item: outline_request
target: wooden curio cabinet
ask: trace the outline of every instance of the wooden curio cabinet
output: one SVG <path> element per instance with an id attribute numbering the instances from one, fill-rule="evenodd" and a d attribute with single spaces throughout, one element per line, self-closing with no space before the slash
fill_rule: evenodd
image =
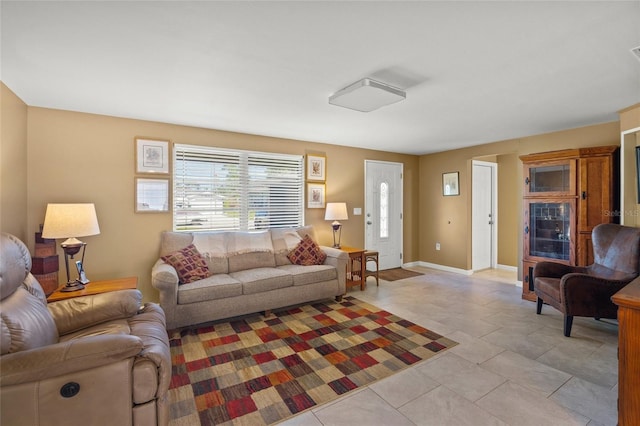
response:
<path id="1" fill-rule="evenodd" d="M 524 165 L 523 214 L 524 221 L 523 274 L 523 299 L 536 301 L 531 278 L 534 265 L 540 261 L 553 261 L 570 265 L 586 266 L 593 263 L 593 251 L 591 241 L 591 232 L 594 226 L 600 223 L 616 222 L 618 218 L 617 206 L 618 168 L 617 145 L 557 151 L 525 155 L 520 157 Z"/>

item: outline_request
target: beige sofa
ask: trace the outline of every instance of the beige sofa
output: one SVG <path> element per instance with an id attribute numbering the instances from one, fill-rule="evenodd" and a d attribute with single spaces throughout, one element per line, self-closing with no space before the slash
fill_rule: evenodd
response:
<path id="1" fill-rule="evenodd" d="M 169 264 L 159 259 L 152 269 L 152 284 L 159 292 L 161 305 L 167 317 L 167 328 L 171 329 L 319 300 L 342 296 L 345 292 L 346 267 L 349 259 L 348 254 L 338 249 L 327 247 L 321 247 L 327 256 L 324 264 L 308 266 L 292 264 L 287 255 L 306 234 L 316 241 L 313 227 L 308 226 L 303 228 L 275 229 L 259 232 L 164 232 L 161 237 L 160 257 L 168 255 L 193 244 L 205 259 L 211 276 L 186 284 L 180 284 L 177 271 Z"/>
<path id="2" fill-rule="evenodd" d="M 159 305 L 151 303 L 142 304 L 139 290 L 127 290 L 74 298 L 48 304 L 42 288 L 31 273 L 31 257 L 25 245 L 13 235 L 3 233 L 0 238 L 0 314 L 1 320 L 0 393 L 0 422 L 4 425 L 52 426 L 57 425 L 167 425 L 169 421 L 169 403 L 168 392 L 171 376 L 171 359 L 164 315 Z"/>

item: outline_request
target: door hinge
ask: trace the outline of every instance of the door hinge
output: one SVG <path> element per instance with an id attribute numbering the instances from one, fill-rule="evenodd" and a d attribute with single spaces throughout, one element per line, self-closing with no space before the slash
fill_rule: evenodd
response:
<path id="1" fill-rule="evenodd" d="M 402 259 L 402 253 L 399 254 L 400 259 Z"/>

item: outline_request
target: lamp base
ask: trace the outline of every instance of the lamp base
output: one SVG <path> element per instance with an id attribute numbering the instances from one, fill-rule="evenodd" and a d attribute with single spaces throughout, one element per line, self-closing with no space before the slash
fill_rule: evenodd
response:
<path id="1" fill-rule="evenodd" d="M 85 287 L 82 283 L 76 280 L 77 281 L 72 281 L 67 283 L 65 287 L 64 287 L 59 291 L 64 292 L 69 292 L 78 291 L 84 289 Z"/>

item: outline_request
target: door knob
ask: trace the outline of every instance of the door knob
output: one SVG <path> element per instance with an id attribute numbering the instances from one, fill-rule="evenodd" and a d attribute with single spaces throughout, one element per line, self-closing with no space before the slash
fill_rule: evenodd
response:
<path id="1" fill-rule="evenodd" d="M 367 225 L 371 225 L 373 223 L 371 221 L 367 221 Z"/>

